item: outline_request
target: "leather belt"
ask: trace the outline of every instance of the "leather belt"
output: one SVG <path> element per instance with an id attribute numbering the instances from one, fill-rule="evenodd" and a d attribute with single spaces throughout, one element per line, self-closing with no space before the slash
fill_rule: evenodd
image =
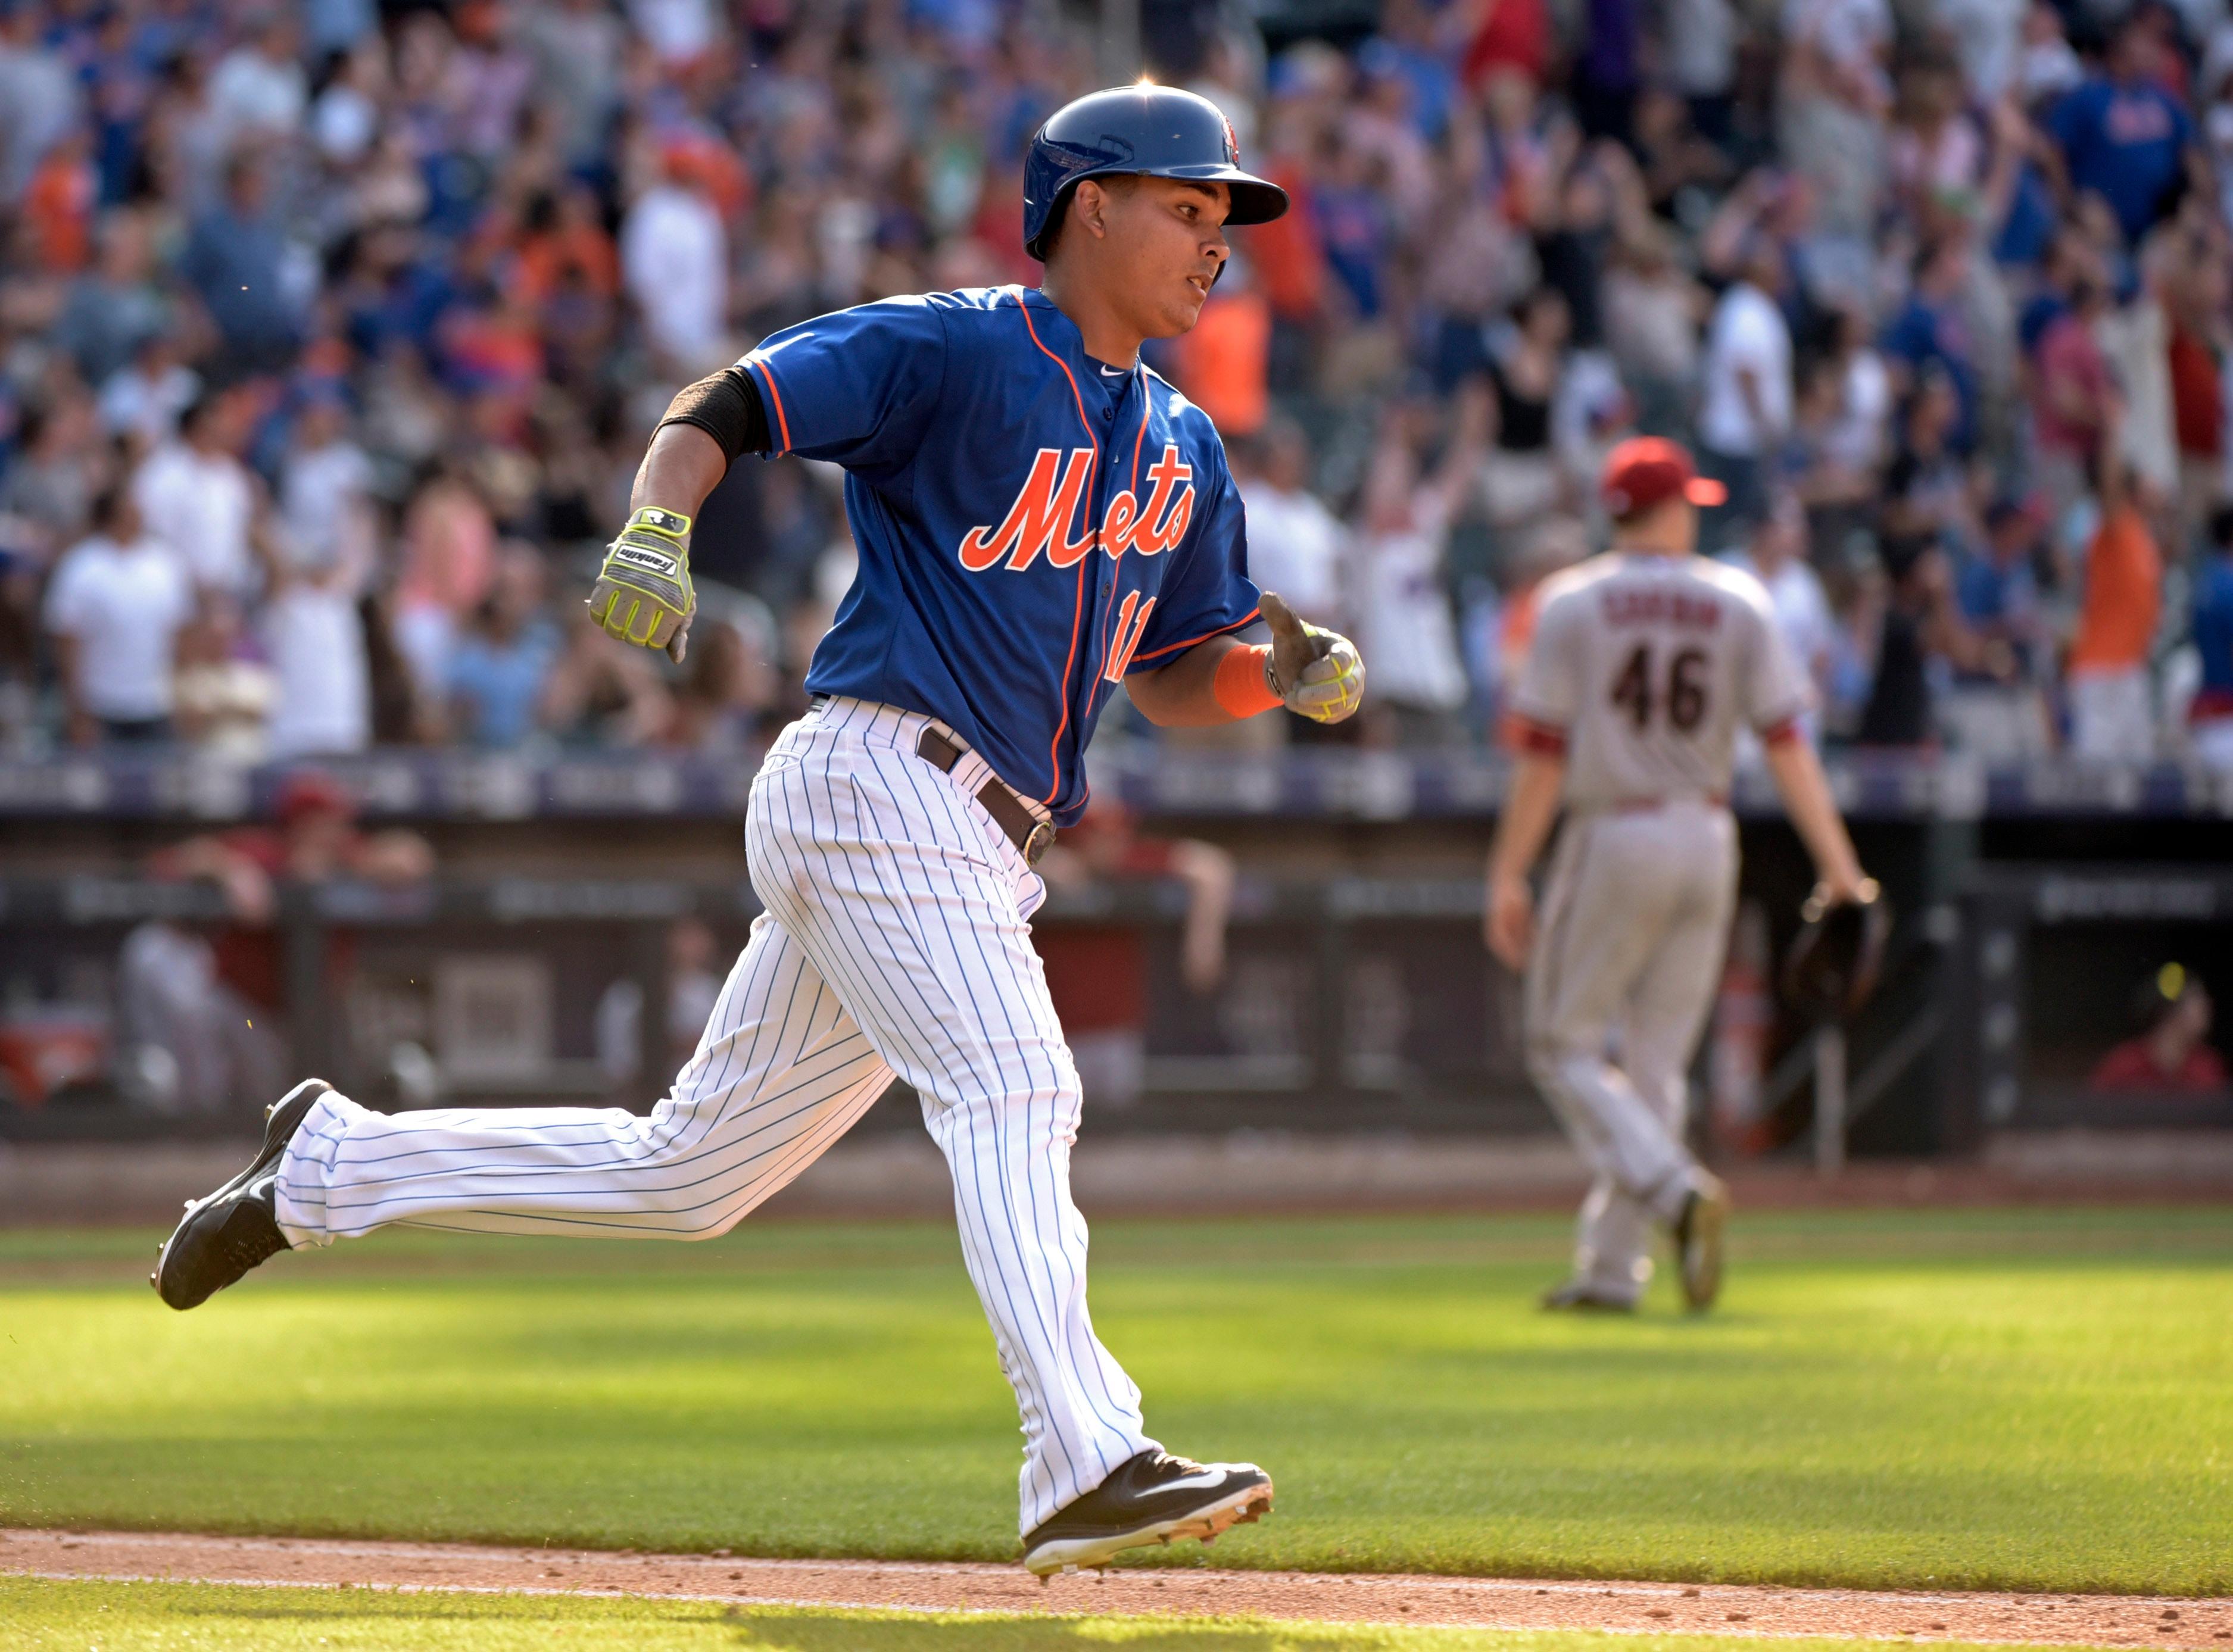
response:
<path id="1" fill-rule="evenodd" d="M 1036 865 L 1057 838 L 1052 823 L 1038 819 L 998 777 L 988 779 L 975 794 L 976 801 L 996 823 L 1023 856 L 1028 867 Z M 964 754 L 964 749 L 932 727 L 922 729 L 915 748 L 917 756 L 941 771 L 950 773 Z"/>

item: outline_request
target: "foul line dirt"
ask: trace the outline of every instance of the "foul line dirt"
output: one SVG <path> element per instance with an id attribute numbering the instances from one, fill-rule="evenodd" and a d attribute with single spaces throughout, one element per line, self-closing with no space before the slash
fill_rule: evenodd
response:
<path id="1" fill-rule="evenodd" d="M 1518 1629 L 1571 1629 L 2160 1648 L 2183 1652 L 2223 1652 L 2233 1641 L 2233 1600 L 2043 1594 L 1915 1593 L 1638 1583 L 1598 1583 L 1141 1568 L 1059 1577 L 1043 1586 L 1015 1566 L 860 1561 L 804 1561 L 387 1542 L 0 1529 L 0 1572 L 42 1577 L 624 1597 L 756 1604 L 956 1612 L 1183 1616 L 1251 1615 L 1283 1619 Z"/>

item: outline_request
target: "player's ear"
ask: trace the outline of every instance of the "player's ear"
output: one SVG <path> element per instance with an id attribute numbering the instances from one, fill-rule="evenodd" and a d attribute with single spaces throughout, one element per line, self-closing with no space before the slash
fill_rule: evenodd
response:
<path id="1" fill-rule="evenodd" d="M 1085 224 L 1096 236 L 1105 236 L 1107 229 L 1106 216 L 1110 193 L 1098 179 L 1088 179 L 1076 185 L 1066 215 L 1071 223 Z"/>

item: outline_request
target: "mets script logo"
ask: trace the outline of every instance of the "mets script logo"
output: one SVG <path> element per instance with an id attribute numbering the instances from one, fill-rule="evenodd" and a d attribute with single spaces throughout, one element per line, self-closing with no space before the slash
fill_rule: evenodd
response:
<path id="1" fill-rule="evenodd" d="M 1072 567 L 1097 546 L 1115 559 L 1128 551 L 1156 555 L 1178 545 L 1189 524 L 1195 498 L 1192 467 L 1181 460 L 1176 444 L 1167 444 L 1162 457 L 1146 472 L 1150 488 L 1143 504 L 1129 488 L 1110 500 L 1101 524 L 1074 537 L 1097 452 L 1092 448 L 1039 448 L 1025 482 L 999 525 L 973 527 L 962 538 L 958 550 L 962 565 L 972 572 L 985 571 L 1006 558 L 1011 571 L 1024 571 L 1044 552 L 1051 568 Z"/>

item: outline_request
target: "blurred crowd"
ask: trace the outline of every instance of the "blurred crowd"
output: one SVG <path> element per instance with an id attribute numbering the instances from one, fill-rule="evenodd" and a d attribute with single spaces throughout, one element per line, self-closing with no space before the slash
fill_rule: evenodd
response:
<path id="1" fill-rule="evenodd" d="M 1276 8 L 1144 3 L 1150 61 L 1228 111 L 1246 162 L 1291 191 L 1289 217 L 1248 231 L 1195 331 L 1155 350 L 1155 364 L 1218 420 L 1247 500 L 1253 569 L 1306 615 L 1352 632 L 1373 665 L 1373 706 L 1346 737 L 1379 745 L 1485 741 L 1527 645 L 1536 582 L 1605 543 L 1592 485 L 1603 450 L 1637 431 L 1683 437 L 1731 495 L 1705 524 L 1710 550 L 1754 567 L 1820 687 L 1822 739 L 1980 755 L 2233 758 L 2233 563 L 2224 353 L 2233 341 L 2233 22 L 2219 0 L 1384 0 L 1370 33 L 1297 34 Z M 1037 279 L 1020 244 L 1020 154 L 1038 120 L 1097 82 L 1093 10 L 1040 0 L 0 0 L 0 751 L 182 742 L 241 762 L 344 753 L 381 744 L 748 751 L 799 703 L 805 660 L 850 577 L 852 552 L 832 472 L 797 459 L 739 465 L 703 515 L 693 556 L 704 611 L 681 667 L 606 639 L 580 605 L 648 436 L 674 390 L 784 324 L 884 294 Z"/>

